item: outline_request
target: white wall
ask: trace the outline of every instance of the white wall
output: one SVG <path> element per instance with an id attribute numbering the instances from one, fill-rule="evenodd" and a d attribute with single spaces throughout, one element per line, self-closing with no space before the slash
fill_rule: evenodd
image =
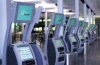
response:
<path id="1" fill-rule="evenodd" d="M 7 16 L 6 10 L 7 12 L 6 8 L 7 10 L 6 5 L 6 0 L 0 0 L 0 60 L 2 58 L 3 54 L 4 41 L 5 37 L 6 30 L 7 24 L 6 26 L 7 21 L 7 17 L 6 14 Z"/>

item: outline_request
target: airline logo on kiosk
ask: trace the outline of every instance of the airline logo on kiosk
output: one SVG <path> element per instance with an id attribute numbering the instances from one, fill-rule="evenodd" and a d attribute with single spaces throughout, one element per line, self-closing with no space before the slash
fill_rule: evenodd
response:
<path id="1" fill-rule="evenodd" d="M 18 8 L 17 20 L 19 20 L 30 21 L 32 16 L 32 6 L 30 6 L 20 5 Z"/>
<path id="2" fill-rule="evenodd" d="M 27 12 L 23 10 L 21 12 L 22 17 L 23 16 L 28 16 L 31 15 Z"/>

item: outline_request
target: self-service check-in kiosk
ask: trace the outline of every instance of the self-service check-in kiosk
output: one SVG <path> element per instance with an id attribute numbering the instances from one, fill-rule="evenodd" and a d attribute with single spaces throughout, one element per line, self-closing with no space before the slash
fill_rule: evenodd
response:
<path id="1" fill-rule="evenodd" d="M 77 38 L 78 42 L 79 41 L 78 47 L 78 51 L 79 55 L 81 53 L 83 53 L 84 47 L 84 42 L 85 44 L 83 33 L 82 29 L 83 31 L 83 27 L 84 21 L 79 21 L 78 29 L 77 36 L 76 34 Z"/>
<path id="2" fill-rule="evenodd" d="M 63 39 L 66 46 L 68 46 L 69 53 L 77 53 L 78 49 L 78 43 L 74 35 L 76 30 L 75 26 L 76 28 L 77 19 L 75 18 L 70 18 L 68 21 L 67 25 L 64 32 L 64 36 Z"/>
<path id="3" fill-rule="evenodd" d="M 64 34 L 63 39 L 65 47 L 68 47 L 68 51 L 65 53 L 67 53 L 66 56 L 67 60 L 66 65 L 75 65 L 77 61 L 78 45 L 78 43 L 74 35 L 76 31 L 76 27 L 75 29 L 77 21 L 77 19 L 75 18 L 69 18 L 68 22 L 67 23 L 66 27 L 64 31 Z"/>
<path id="4" fill-rule="evenodd" d="M 92 32 L 93 36 L 93 40 L 94 42 L 97 38 L 95 37 L 97 37 L 96 32 L 97 27 L 94 23 L 93 28 L 93 34 Z"/>
<path id="5" fill-rule="evenodd" d="M 83 33 L 84 39 L 86 43 L 89 43 L 89 38 L 87 29 L 86 29 L 88 25 L 88 22 L 84 22 L 83 29 Z"/>
<path id="6" fill-rule="evenodd" d="M 95 37 L 96 31 L 95 33 L 96 25 L 92 24 L 91 24 L 88 31 L 90 42 L 91 43 L 95 41 Z"/>
<path id="7" fill-rule="evenodd" d="M 13 45 L 12 46 L 10 42 L 8 42 L 9 36 L 10 31 L 12 22 L 19 23 L 26 23 L 27 26 L 24 27 L 27 28 L 27 29 L 24 29 L 28 31 L 28 27 L 30 28 L 30 24 L 35 24 L 35 21 L 36 23 L 39 17 L 39 15 L 37 13 L 41 14 L 39 13 L 42 11 L 41 8 L 37 9 L 41 11 L 38 11 L 36 10 L 35 12 L 35 4 L 31 3 L 14 2 L 14 8 L 11 9 L 12 15 L 11 17 L 13 18 L 10 18 L 15 20 L 11 20 L 8 25 L 7 32 L 6 36 L 7 34 L 7 36 L 5 40 L 6 42 L 4 43 L 9 45 L 7 46 L 6 61 L 6 65 L 45 65 L 44 58 L 44 56 L 42 56 L 42 53 L 39 47 L 35 44 L 33 45 L 29 44 L 29 42 L 25 40 L 23 41 L 18 42 Z M 38 18 L 35 18 L 36 17 Z"/>
<path id="8" fill-rule="evenodd" d="M 37 65 L 36 59 L 34 53 L 34 52 L 31 47 L 27 42 L 20 42 L 13 45 L 12 46 L 10 42 L 7 42 L 8 46 L 7 47 L 7 60 L 6 58 L 7 63 L 6 61 L 7 65 Z M 13 21 L 17 23 L 26 23 L 26 24 L 30 23 L 33 19 L 33 17 L 35 9 L 35 5 L 32 3 L 28 3 L 14 2 L 14 6 L 13 4 L 14 8 L 11 9 L 12 13 L 13 11 L 12 16 L 14 17 L 11 17 L 15 19 L 14 20 L 10 22 L 8 26 L 9 26 L 8 29 L 9 31 L 11 29 L 11 25 Z M 9 35 L 9 33 L 11 32 L 7 31 L 8 35 Z M 8 39 L 10 38 L 6 38 Z M 5 40 L 7 41 L 9 40 Z"/>
<path id="9" fill-rule="evenodd" d="M 45 45 L 45 51 L 46 55 L 45 55 L 48 62 L 48 65 L 64 65 L 65 63 L 65 48 L 62 40 L 59 36 L 59 32 L 60 28 L 63 24 L 64 20 L 64 15 L 59 13 L 54 13 L 51 20 L 50 24 L 49 24 L 46 38 L 47 38 Z M 56 27 L 56 29 L 55 34 L 53 38 L 48 38 L 49 32 L 52 25 L 55 25 Z"/>
<path id="10" fill-rule="evenodd" d="M 93 35 L 94 37 L 93 32 L 94 24 L 90 24 L 89 26 L 88 24 L 87 31 L 89 39 L 87 40 L 89 40 L 88 44 L 91 44 L 94 40 Z"/>

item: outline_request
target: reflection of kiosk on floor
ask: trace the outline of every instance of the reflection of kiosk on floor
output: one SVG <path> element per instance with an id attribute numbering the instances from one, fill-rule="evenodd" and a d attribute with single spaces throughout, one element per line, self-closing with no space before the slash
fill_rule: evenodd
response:
<path id="1" fill-rule="evenodd" d="M 63 22 L 66 21 L 64 19 L 64 15 L 63 14 L 55 13 L 54 14 L 50 23 L 48 27 L 48 30 L 47 34 L 48 32 L 46 39 L 47 39 L 45 45 L 46 43 L 46 49 L 45 50 L 48 62 L 49 65 L 64 65 L 65 63 L 65 48 L 62 40 L 59 36 L 59 32 L 60 28 L 59 30 L 60 26 L 63 26 Z M 52 28 L 52 25 L 55 25 L 55 32 L 54 30 L 55 33 L 53 38 L 50 38 L 48 39 L 50 28 Z"/>

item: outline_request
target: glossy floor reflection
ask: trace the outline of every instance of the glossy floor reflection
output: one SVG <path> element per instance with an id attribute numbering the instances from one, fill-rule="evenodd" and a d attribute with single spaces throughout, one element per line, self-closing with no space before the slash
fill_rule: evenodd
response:
<path id="1" fill-rule="evenodd" d="M 95 41 L 90 45 L 88 45 L 87 54 L 87 58 L 88 59 L 84 60 L 84 56 L 80 55 L 78 58 L 78 60 L 77 65 L 100 65 L 100 39 L 99 39 Z M 85 63 L 85 61 L 86 61 L 86 62 Z"/>

